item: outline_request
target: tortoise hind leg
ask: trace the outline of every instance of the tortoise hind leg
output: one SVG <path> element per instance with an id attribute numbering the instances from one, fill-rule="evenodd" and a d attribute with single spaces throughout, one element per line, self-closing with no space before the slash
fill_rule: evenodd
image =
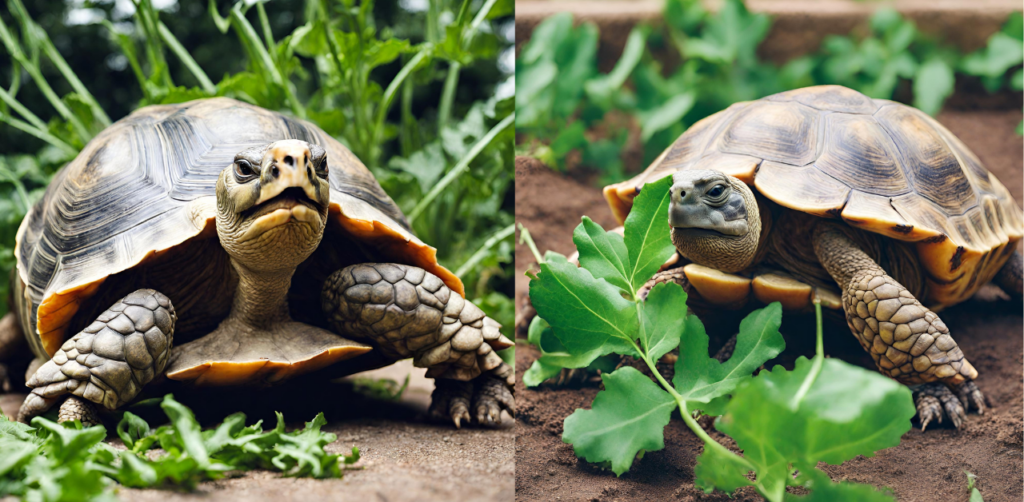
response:
<path id="1" fill-rule="evenodd" d="M 371 264 L 349 266 L 332 274 L 325 283 L 322 296 L 322 306 L 331 328 L 341 335 L 373 340 L 385 356 L 395 359 L 413 358 L 415 367 L 428 368 L 426 376 L 437 380 L 430 413 L 451 421 L 457 426 L 471 418 L 478 423 L 495 424 L 503 409 L 514 414 L 514 400 L 512 396 L 513 372 L 494 351 L 512 346 L 513 342 L 499 332 L 500 325 L 488 317 L 476 306 L 448 288 L 438 277 L 420 268 L 399 264 Z"/>
<path id="2" fill-rule="evenodd" d="M 67 394 L 81 398 L 67 401 L 61 408 L 61 418 L 91 419 L 96 417 L 92 402 L 111 411 L 129 402 L 158 374 L 163 373 L 169 358 L 176 315 L 169 299 L 156 291 L 144 289 L 134 292 L 117 302 L 98 317 L 96 321 L 68 340 L 32 376 L 26 385 L 33 389 L 21 407 L 18 420 L 24 422 L 46 411 Z"/>
<path id="3" fill-rule="evenodd" d="M 941 382 L 961 397 L 947 413 L 958 428 L 964 424 L 956 418 L 972 407 L 983 414 L 985 400 L 973 381 L 977 376 L 977 371 L 967 360 L 939 317 L 923 305 L 903 286 L 881 268 L 836 225 L 823 222 L 814 229 L 814 250 L 821 263 L 843 289 L 842 300 L 848 324 L 862 346 L 872 357 L 881 372 L 907 385 L 916 385 Z M 919 409 L 934 411 L 940 409 L 931 401 L 937 397 L 931 391 L 914 393 Z M 922 422 L 929 418 L 922 413 Z"/>
<path id="4" fill-rule="evenodd" d="M 994 278 L 994 282 L 1005 292 L 1015 299 L 1020 300 L 1024 295 L 1024 259 L 1019 251 L 1015 251 L 999 271 Z"/>

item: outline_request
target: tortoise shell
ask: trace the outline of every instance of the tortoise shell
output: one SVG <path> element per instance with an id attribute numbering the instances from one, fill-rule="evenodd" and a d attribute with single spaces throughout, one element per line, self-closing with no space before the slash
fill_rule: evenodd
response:
<path id="1" fill-rule="evenodd" d="M 330 216 L 321 247 L 332 241 L 327 233 L 363 243 L 376 258 L 419 266 L 437 275 L 452 289 L 462 294 L 462 281 L 436 262 L 435 249 L 423 243 L 412 233 L 403 214 L 363 164 L 345 147 L 314 124 L 227 98 L 214 98 L 178 104 L 143 107 L 101 132 L 73 160 L 56 174 L 41 200 L 29 211 L 18 231 L 15 250 L 19 282 L 15 299 L 23 329 L 36 355 L 49 357 L 60 347 L 81 306 L 100 291 L 107 279 L 160 256 L 182 250 L 196 237 L 215 237 L 216 181 L 221 171 L 244 149 L 284 139 L 300 139 L 326 148 L 330 168 Z M 217 260 L 200 254 L 197 260 Z M 324 255 L 315 253 L 308 261 Z"/>
<path id="2" fill-rule="evenodd" d="M 926 272 L 930 302 L 942 306 L 962 301 L 991 279 L 1014 250 L 1024 231 L 1024 215 L 1008 191 L 961 141 L 931 117 L 911 107 L 886 100 L 874 99 L 842 86 L 817 86 L 780 93 L 755 101 L 737 103 L 694 124 L 643 172 L 633 179 L 606 187 L 603 192 L 616 217 L 623 222 L 640 187 L 682 169 L 716 169 L 742 180 L 764 196 L 783 207 L 821 217 L 841 220 L 852 226 L 915 244 L 919 260 Z"/>

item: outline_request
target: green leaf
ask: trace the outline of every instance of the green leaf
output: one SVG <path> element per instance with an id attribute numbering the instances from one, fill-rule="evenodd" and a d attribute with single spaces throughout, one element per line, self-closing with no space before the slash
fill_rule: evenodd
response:
<path id="1" fill-rule="evenodd" d="M 541 272 L 530 283 L 530 295 L 538 314 L 549 323 L 568 354 L 577 356 L 593 351 L 600 351 L 602 346 L 612 337 L 626 342 L 635 338 L 638 328 L 637 312 L 634 304 L 621 296 L 618 289 L 605 281 L 596 279 L 589 271 L 569 263 L 564 256 L 548 252 L 544 263 L 540 264 Z"/>
<path id="2" fill-rule="evenodd" d="M 704 409 L 703 404 L 732 392 L 742 381 L 750 379 L 753 371 L 783 351 L 786 344 L 780 333 L 782 310 L 778 301 L 753 312 L 741 322 L 733 355 L 726 361 L 722 363 L 709 356 L 709 339 L 700 320 L 693 315 L 687 316 L 686 326 L 680 343 L 679 358 L 676 363 L 673 385 L 678 393 L 687 400 L 687 406 L 692 411 Z"/>
<path id="3" fill-rule="evenodd" d="M 781 500 L 790 466 L 809 471 L 820 461 L 836 465 L 859 455 L 870 457 L 878 450 L 897 445 L 902 435 L 911 428 L 910 420 L 916 413 L 909 389 L 902 385 L 875 372 L 856 367 L 834 359 L 820 360 L 820 372 L 815 375 L 813 362 L 802 357 L 797 359 L 794 370 L 788 371 L 778 365 L 771 371 L 763 371 L 749 382 L 736 389 L 724 415 L 716 421 L 716 428 L 732 437 L 744 452 L 744 457 L 756 467 L 758 490 L 770 500 Z"/>
<path id="4" fill-rule="evenodd" d="M 954 91 L 954 76 L 952 68 L 939 58 L 934 58 L 919 66 L 913 82 L 914 94 L 914 106 L 931 115 L 935 115 L 940 111 L 945 100 Z"/>
<path id="5" fill-rule="evenodd" d="M 640 339 L 650 360 L 656 361 L 673 349 L 680 343 L 681 336 L 685 338 L 686 320 L 690 317 L 696 316 L 686 316 L 686 306 L 687 294 L 679 284 L 666 282 L 657 284 L 651 289 L 646 299 L 641 306 L 641 320 Z"/>
<path id="6" fill-rule="evenodd" d="M 667 425 L 676 403 L 673 397 L 633 367 L 623 367 L 612 373 L 602 375 L 605 389 L 597 394 L 590 410 L 577 409 L 574 413 L 565 419 L 562 441 L 572 444 L 577 455 L 595 463 L 610 461 L 612 471 L 619 475 L 627 471 L 640 451 L 654 451 L 664 448 L 663 428 Z"/>
<path id="7" fill-rule="evenodd" d="M 798 496 L 786 493 L 785 501 L 816 502 L 849 501 L 872 502 L 894 502 L 895 498 L 889 489 L 881 491 L 868 484 L 851 483 L 845 481 L 837 483 L 832 481 L 827 474 L 815 468 L 801 471 L 796 481 L 809 490 L 811 494 L 804 496 Z"/>
<path id="8" fill-rule="evenodd" d="M 146 421 L 134 414 L 126 411 L 116 428 L 116 432 L 128 449 L 132 449 L 136 441 L 150 434 L 151 430 L 149 425 Z"/>
<path id="9" fill-rule="evenodd" d="M 407 172 L 416 178 L 421 188 L 422 193 L 426 193 L 434 185 L 444 172 L 448 164 L 441 147 L 440 143 L 432 143 L 414 153 L 408 158 L 392 157 L 388 166 L 393 169 Z"/>
<path id="10" fill-rule="evenodd" d="M 977 476 L 972 473 L 965 471 L 965 473 L 968 479 L 968 490 L 970 494 L 969 502 L 985 502 L 980 492 L 976 486 Z"/>
<path id="11" fill-rule="evenodd" d="M 605 102 L 611 99 L 612 93 L 620 89 L 641 59 L 645 49 L 648 28 L 639 26 L 633 28 L 628 36 L 621 56 L 612 71 L 605 76 L 587 81 L 584 85 L 584 89 L 589 97 L 598 102 Z"/>
<path id="12" fill-rule="evenodd" d="M 641 115 L 641 141 L 646 142 L 656 133 L 682 122 L 683 116 L 693 108 L 696 99 L 694 93 L 682 93 L 669 98 L 666 102 L 657 108 Z"/>
<path id="13" fill-rule="evenodd" d="M 698 458 L 694 470 L 694 483 L 696 487 L 702 489 L 706 493 L 710 493 L 716 488 L 727 493 L 731 493 L 742 486 L 749 486 L 754 484 L 746 476 L 750 468 L 736 456 L 725 454 L 719 449 L 705 445 L 703 452 Z"/>
<path id="14" fill-rule="evenodd" d="M 200 431 L 200 427 L 191 410 L 174 400 L 172 394 L 167 394 L 162 402 L 161 407 L 168 416 L 181 444 L 191 457 L 202 467 L 209 466 L 210 462 L 208 453 L 203 443 Z"/>
<path id="15" fill-rule="evenodd" d="M 622 236 L 614 232 L 606 232 L 603 228 L 588 217 L 584 216 L 581 223 L 576 228 L 573 234 L 573 240 L 579 253 L 579 264 L 593 274 L 595 278 L 603 279 L 627 292 L 631 290 L 626 270 L 629 260 L 627 249 Z"/>
<path id="16" fill-rule="evenodd" d="M 629 263 L 627 270 L 628 283 L 632 286 L 633 291 L 637 291 L 660 267 L 676 251 L 671 242 L 671 234 L 668 222 L 668 209 L 670 201 L 669 189 L 672 183 L 672 177 L 668 176 L 654 183 L 647 183 L 633 201 L 633 206 L 625 222 L 624 241 L 628 251 Z"/>

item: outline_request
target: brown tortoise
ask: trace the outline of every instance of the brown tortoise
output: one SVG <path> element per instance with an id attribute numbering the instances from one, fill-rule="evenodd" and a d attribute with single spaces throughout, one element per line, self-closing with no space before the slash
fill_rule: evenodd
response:
<path id="1" fill-rule="evenodd" d="M 197 385 L 270 385 L 311 371 L 332 378 L 410 358 L 437 381 L 430 412 L 445 419 L 495 424 L 503 409 L 513 413 L 512 371 L 493 351 L 511 346 L 495 322 L 463 297 L 462 281 L 435 261 L 435 250 L 413 236 L 402 213 L 356 157 L 317 126 L 223 97 L 174 105 L 144 107 L 104 131 L 55 176 L 42 199 L 28 213 L 17 234 L 17 273 L 12 276 L 15 310 L 0 322 L 0 345 L 11 346 L 23 334 L 36 358 L 26 377 L 31 391 L 18 416 L 25 421 L 64 400 L 60 418 L 96 421 L 93 404 L 114 410 L 132 401 L 147 383 L 160 376 Z M 13 352 L 0 346 L 0 356 Z"/>
<path id="2" fill-rule="evenodd" d="M 740 307 L 751 297 L 763 302 L 780 301 L 786 309 L 807 308 L 815 298 L 827 307 L 844 310 L 849 327 L 882 373 L 913 387 L 922 427 L 946 414 L 958 428 L 963 425 L 966 409 L 984 410 L 985 399 L 973 381 L 977 375 L 936 312 L 971 297 L 983 284 L 993 280 L 1019 301 L 1022 289 L 1022 260 L 1016 247 L 1024 232 L 1021 210 L 1004 186 L 984 168 L 976 156 L 949 131 L 921 111 L 890 101 L 873 99 L 841 86 L 821 86 L 795 90 L 732 106 L 693 125 L 641 174 L 634 178 L 605 188 L 604 193 L 616 217 L 623 222 L 643 184 L 673 175 L 668 219 L 678 257 L 647 284 L 671 280 L 684 286 L 695 301 L 719 306 Z"/>

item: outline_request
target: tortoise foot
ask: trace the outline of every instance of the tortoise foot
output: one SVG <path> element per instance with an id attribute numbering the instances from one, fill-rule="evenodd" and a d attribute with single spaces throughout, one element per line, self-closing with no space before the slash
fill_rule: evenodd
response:
<path id="1" fill-rule="evenodd" d="M 98 317 L 96 321 L 69 339 L 56 351 L 51 359 L 40 366 L 29 379 L 26 385 L 32 389 L 19 411 L 19 421 L 25 422 L 49 409 L 64 395 L 77 396 L 110 409 L 115 409 L 132 400 L 155 376 L 163 373 L 168 361 L 176 317 L 174 309 L 167 297 L 153 290 L 140 289 L 117 302 Z"/>
<path id="2" fill-rule="evenodd" d="M 71 422 L 78 419 L 84 427 L 89 427 L 103 423 L 94 404 L 90 402 L 74 396 L 70 396 L 60 407 L 58 415 L 58 423 Z"/>
<path id="3" fill-rule="evenodd" d="M 951 386 L 953 390 L 957 395 L 963 407 L 969 411 L 973 409 L 977 411 L 979 415 L 984 414 L 987 399 L 982 393 L 973 380 L 968 380 Z"/>
<path id="4" fill-rule="evenodd" d="M 431 396 L 432 402 L 428 412 L 433 419 L 439 421 L 451 420 L 457 428 L 461 428 L 462 422 L 471 423 L 471 418 L 469 412 L 474 384 L 470 381 L 463 381 L 444 379 L 438 379 L 435 384 L 435 388 Z"/>
<path id="5" fill-rule="evenodd" d="M 495 427 L 501 423 L 501 412 L 504 410 L 514 417 L 515 407 L 512 378 L 500 370 L 511 367 L 504 365 L 471 381 L 463 381 L 448 379 L 437 379 L 429 412 L 432 419 L 440 421 L 451 421 L 458 429 L 465 423 L 470 423 Z"/>
<path id="6" fill-rule="evenodd" d="M 946 384 L 939 382 L 932 382 L 917 387 L 914 391 L 914 398 L 922 430 L 926 430 L 928 425 L 932 423 L 942 424 L 945 418 L 948 418 L 955 428 L 959 430 L 966 425 L 966 410 L 964 404 L 950 389 Z"/>
<path id="7" fill-rule="evenodd" d="M 474 380 L 473 409 L 476 423 L 493 427 L 501 423 L 501 411 L 504 410 L 514 417 L 515 411 L 515 401 L 511 390 L 504 380 L 486 375 Z"/>

